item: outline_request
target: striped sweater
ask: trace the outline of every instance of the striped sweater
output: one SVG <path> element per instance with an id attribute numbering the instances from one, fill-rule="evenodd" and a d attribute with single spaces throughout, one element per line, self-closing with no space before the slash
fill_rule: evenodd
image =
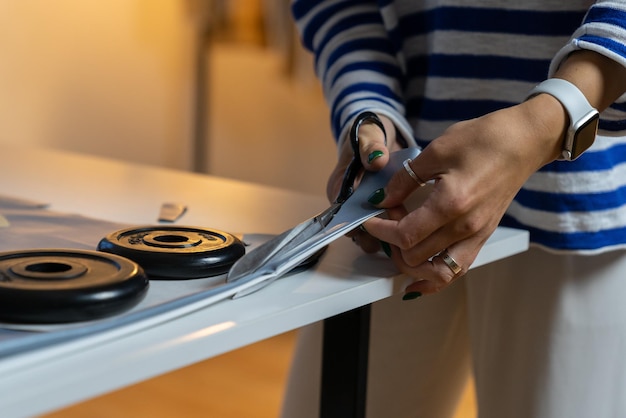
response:
<path id="1" fill-rule="evenodd" d="M 305 47 L 314 53 L 316 73 L 321 80 L 330 109 L 332 130 L 337 140 L 345 137 L 351 120 L 359 111 L 372 110 L 391 118 L 409 145 L 424 146 L 456 121 L 472 118 L 521 102 L 535 85 L 549 77 L 568 53 L 578 49 L 594 50 L 626 66 L 626 1 L 599 1 L 595 3 L 582 0 L 477 0 L 473 1 L 453 0 L 293 0 L 292 12 Z M 532 176 L 517 195 L 500 224 L 530 230 L 531 243 L 550 250 L 589 254 L 626 247 L 626 94 L 601 114 L 600 129 L 594 145 L 575 162 L 553 162 Z"/>

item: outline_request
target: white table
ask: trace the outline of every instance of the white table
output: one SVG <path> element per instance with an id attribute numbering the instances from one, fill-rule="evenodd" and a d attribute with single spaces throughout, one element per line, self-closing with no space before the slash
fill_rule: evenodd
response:
<path id="1" fill-rule="evenodd" d="M 395 271 L 387 257 L 365 256 L 346 238 L 332 243 L 321 262 L 313 269 L 278 281 L 261 291 L 243 298 L 223 301 L 203 309 L 161 322 L 138 324 L 0 359 L 0 410 L 3 418 L 29 416 L 60 408 L 138 382 L 359 307 L 399 293 L 404 285 L 402 277 L 394 277 Z M 155 223 L 162 202 L 183 202 L 190 208 L 178 224 L 209 227 L 235 233 L 278 233 L 313 215 L 328 205 L 324 199 L 278 189 L 185 172 L 136 165 L 87 156 L 55 151 L 0 145 L 0 194 L 49 202 L 51 210 L 82 214 L 97 218 L 140 225 Z M 524 251 L 528 245 L 528 233 L 499 227 L 474 263 L 474 267 Z"/>

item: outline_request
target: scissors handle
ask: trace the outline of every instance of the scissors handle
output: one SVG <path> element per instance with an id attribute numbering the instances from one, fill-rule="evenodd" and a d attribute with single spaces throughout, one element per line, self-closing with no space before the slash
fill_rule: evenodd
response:
<path id="1" fill-rule="evenodd" d="M 363 167 L 363 166 L 360 156 L 358 130 L 364 122 L 369 122 L 373 123 L 381 129 L 385 137 L 385 144 L 386 142 L 386 132 L 383 123 L 375 113 L 369 111 L 365 111 L 357 115 L 357 116 L 351 128 L 349 137 L 353 152 L 353 157 L 351 162 L 347 168 L 344 175 L 340 191 L 334 203 L 342 203 L 350 197 L 354 191 L 354 184 L 357 176 Z"/>

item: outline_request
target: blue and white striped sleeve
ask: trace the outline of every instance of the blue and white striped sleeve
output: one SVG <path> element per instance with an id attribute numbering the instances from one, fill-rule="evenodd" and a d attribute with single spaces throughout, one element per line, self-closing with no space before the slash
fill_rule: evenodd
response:
<path id="1" fill-rule="evenodd" d="M 574 51 L 584 49 L 593 51 L 603 55 L 626 67 L 626 1 L 599 1 L 590 8 L 584 18 L 581 26 L 575 31 L 570 40 L 556 55 L 551 64 L 549 74 L 553 75 L 560 64 L 568 55 Z M 602 113 L 599 127 L 599 131 L 609 136 L 626 134 L 626 95 L 624 95 Z"/>
<path id="2" fill-rule="evenodd" d="M 333 134 L 339 144 L 346 138 L 351 122 L 358 113 L 365 110 L 373 111 L 391 118 L 402 136 L 413 144 L 412 130 L 404 117 L 405 109 L 402 99 L 402 73 L 393 44 L 389 39 L 376 1 L 334 0 L 293 0 L 292 5 L 292 13 L 301 37 L 303 45 L 315 55 L 315 71 L 322 84 L 325 96 L 331 111 L 331 126 Z"/>
<path id="3" fill-rule="evenodd" d="M 562 61 L 573 51 L 583 49 L 591 50 L 606 56 L 626 67 L 626 1 L 599 1 L 590 8 L 585 16 L 581 26 L 577 29 L 568 43 L 556 55 L 550 67 L 550 74 L 554 73 Z"/>
<path id="4" fill-rule="evenodd" d="M 550 68 L 550 75 L 554 73 L 562 61 L 572 52 L 581 49 L 587 49 L 606 56 L 626 67 L 626 1 L 599 1 L 589 9 L 581 25 L 572 36 L 569 42 L 560 50 L 552 61 Z"/>

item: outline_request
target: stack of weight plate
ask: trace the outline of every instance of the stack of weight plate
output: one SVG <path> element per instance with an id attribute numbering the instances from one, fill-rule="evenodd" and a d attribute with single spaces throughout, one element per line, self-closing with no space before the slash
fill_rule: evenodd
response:
<path id="1" fill-rule="evenodd" d="M 180 226 L 146 226 L 116 231 L 103 238 L 96 247 L 98 251 L 65 249 L 36 249 L 0 253 L 0 321 L 37 324 L 53 324 L 89 321 L 103 318 L 123 312 L 138 304 L 147 294 L 150 279 L 167 280 L 183 280 L 209 277 L 226 273 L 232 264 L 245 253 L 244 244 L 233 235 L 212 229 Z"/>

